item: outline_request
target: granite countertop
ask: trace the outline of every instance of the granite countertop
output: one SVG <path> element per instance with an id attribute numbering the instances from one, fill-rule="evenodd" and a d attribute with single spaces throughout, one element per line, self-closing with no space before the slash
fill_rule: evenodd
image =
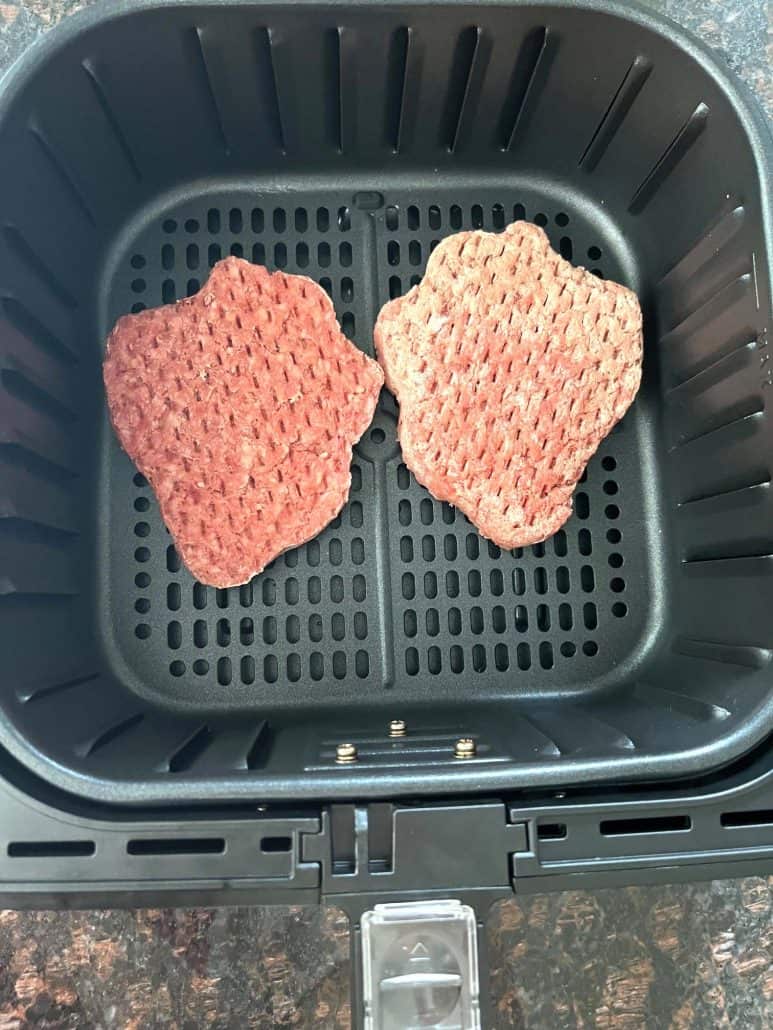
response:
<path id="1" fill-rule="evenodd" d="M 348 928 L 345 917 L 335 909 L 223 908 L 219 909 L 17 913 L 0 911 L 0 1030 L 31 1028 L 199 1028 L 346 1027 L 350 1026 Z M 751 879 L 659 887 L 572 892 L 506 901 L 494 909 L 489 925 L 491 983 L 498 1028 L 675 1028 L 742 1027 L 747 1030 L 773 1025 L 773 880 Z M 713 46 L 748 84 L 773 119 L 773 10 L 767 0 L 647 0 L 647 5 L 671 16 Z M 26 0 L 0 3 L 0 71 L 4 69 L 36 38 L 85 2 L 75 0 Z"/>

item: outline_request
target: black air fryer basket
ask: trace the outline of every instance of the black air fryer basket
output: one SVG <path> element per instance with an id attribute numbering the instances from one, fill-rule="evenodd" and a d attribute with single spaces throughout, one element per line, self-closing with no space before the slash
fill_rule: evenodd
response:
<path id="1" fill-rule="evenodd" d="M 668 865 L 761 859 L 773 848 L 773 800 L 764 741 L 773 724 L 773 541 L 771 385 L 771 135 L 736 81 L 675 27 L 616 2 L 362 4 L 140 2 L 102 4 L 52 33 L 6 77 L 0 98 L 0 739 L 6 799 L 0 877 L 12 902 L 135 900 L 164 893 L 221 899 L 226 884 L 262 901 L 348 897 L 352 908 L 422 890 L 488 899 L 510 888 L 565 886 L 593 870 L 608 884 Z M 100 374 L 103 339 L 118 316 L 195 293 L 214 262 L 229 254 L 313 277 L 331 294 L 343 329 L 368 354 L 378 308 L 416 283 L 436 242 L 459 229 L 499 230 L 518 217 L 539 223 L 565 258 L 635 289 L 645 310 L 645 378 L 635 405 L 588 465 L 567 526 L 544 544 L 505 554 L 418 485 L 400 459 L 394 399 L 384 393 L 372 427 L 355 450 L 351 501 L 327 531 L 237 590 L 203 588 L 181 565 L 147 484 L 120 449 L 108 423 Z M 341 763 L 338 744 L 355 744 L 357 761 Z M 472 757 L 458 758 L 460 738 L 472 740 Z M 392 719 L 405 721 L 405 735 L 389 736 Z"/>

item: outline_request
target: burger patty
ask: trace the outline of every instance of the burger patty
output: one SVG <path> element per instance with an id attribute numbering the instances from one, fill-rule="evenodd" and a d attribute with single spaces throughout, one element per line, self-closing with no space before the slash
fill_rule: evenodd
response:
<path id="1" fill-rule="evenodd" d="M 435 497 L 459 507 L 485 536 L 506 549 L 541 542 L 560 528 L 571 513 L 573 490 L 597 446 L 629 408 L 641 383 L 642 315 L 636 295 L 621 285 L 601 280 L 554 253 L 543 230 L 527 222 L 515 222 L 499 235 L 476 230 L 447 237 L 432 253 L 422 283 L 382 308 L 375 329 L 376 352 L 401 408 L 398 431 L 405 463 Z"/>
<path id="2" fill-rule="evenodd" d="M 207 282 L 196 295 L 172 305 L 120 318 L 108 339 L 103 371 L 110 416 L 120 442 L 155 491 L 163 517 L 185 564 L 200 582 L 221 588 L 245 583 L 281 553 L 314 537 L 338 514 L 349 495 L 351 448 L 371 422 L 383 381 L 381 369 L 342 335 L 332 304 L 324 290 L 306 277 L 274 273 L 234 257 L 216 264 Z"/>

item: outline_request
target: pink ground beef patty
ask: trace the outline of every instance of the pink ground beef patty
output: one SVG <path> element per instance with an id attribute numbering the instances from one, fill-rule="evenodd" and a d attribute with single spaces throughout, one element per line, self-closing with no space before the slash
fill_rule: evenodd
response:
<path id="1" fill-rule="evenodd" d="M 279 554 L 314 537 L 338 514 L 348 497 L 352 447 L 372 420 L 383 378 L 380 367 L 349 342 L 340 331 L 331 301 L 320 287 L 305 277 L 275 273 L 233 257 L 216 264 L 205 286 L 194 296 L 172 305 L 120 318 L 108 340 L 103 371 L 111 419 L 121 444 L 154 489 L 164 518 L 184 563 L 201 582 L 221 588 L 246 583 Z"/>
<path id="2" fill-rule="evenodd" d="M 632 403 L 641 382 L 642 320 L 637 296 L 623 286 L 601 280 L 556 255 L 540 227 L 517 221 L 499 235 L 480 231 L 460 233 L 444 240 L 431 255 L 424 279 L 406 295 L 385 305 L 375 328 L 377 354 L 400 405 L 399 436 L 406 464 L 435 497 L 459 507 L 487 538 L 508 549 L 542 541 L 558 530 L 570 515 L 572 493 L 591 455 Z"/>

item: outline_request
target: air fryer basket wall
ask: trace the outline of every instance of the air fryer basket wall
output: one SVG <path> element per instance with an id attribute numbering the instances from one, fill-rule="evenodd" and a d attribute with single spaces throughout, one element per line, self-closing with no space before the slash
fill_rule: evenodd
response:
<path id="1" fill-rule="evenodd" d="M 744 100 L 702 51 L 688 53 L 627 9 L 606 5 L 188 5 L 141 2 L 126 11 L 108 4 L 55 33 L 6 79 L 0 112 L 0 305 L 0 643 L 4 660 L 0 741 L 41 776 L 76 792 L 113 800 L 414 794 L 679 775 L 716 766 L 750 749 L 771 727 L 772 586 L 768 329 L 770 316 L 769 139 Z M 527 553 L 500 554 L 456 512 L 433 501 L 399 462 L 393 401 L 387 395 L 354 458 L 352 501 L 319 540 L 282 558 L 245 589 L 204 590 L 181 568 L 146 485 L 120 451 L 107 424 L 100 375 L 101 342 L 117 315 L 194 292 L 215 260 L 229 252 L 316 277 L 331 293 L 345 331 L 367 351 L 378 306 L 416 281 L 436 240 L 459 228 L 499 229 L 516 216 L 540 222 L 564 254 L 638 290 L 646 315 L 645 383 L 633 410 L 592 461 L 565 532 Z M 334 744 L 345 739 L 358 744 L 358 764 L 337 766 Z M 477 757 L 461 763 L 452 754 L 461 735 L 476 738 Z M 395 715 L 408 721 L 409 735 L 390 741 L 385 729 Z"/>

